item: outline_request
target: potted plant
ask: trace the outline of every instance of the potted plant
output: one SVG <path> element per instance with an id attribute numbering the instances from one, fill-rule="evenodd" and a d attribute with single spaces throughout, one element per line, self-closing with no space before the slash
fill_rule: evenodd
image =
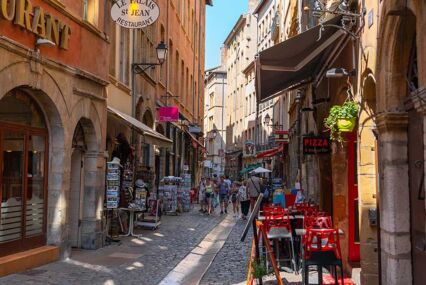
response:
<path id="1" fill-rule="evenodd" d="M 330 130 L 330 136 L 331 140 L 334 140 L 340 142 L 344 142 L 341 133 L 344 132 L 352 132 L 355 127 L 359 109 L 358 105 L 355 101 L 349 100 L 342 105 L 336 105 L 331 108 L 328 116 L 324 122 L 325 127 Z"/>

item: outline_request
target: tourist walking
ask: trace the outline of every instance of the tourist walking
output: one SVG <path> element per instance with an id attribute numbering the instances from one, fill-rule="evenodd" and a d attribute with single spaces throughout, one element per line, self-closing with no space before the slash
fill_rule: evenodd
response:
<path id="1" fill-rule="evenodd" d="M 227 213 L 228 202 L 230 191 L 229 183 L 225 182 L 225 178 L 226 177 L 222 176 L 220 177 L 220 181 L 217 186 L 219 196 L 219 200 L 221 212 L 219 213 L 223 214 L 224 212 Z"/>
<path id="2" fill-rule="evenodd" d="M 238 192 L 238 188 L 240 184 L 239 182 L 234 182 L 231 188 L 231 192 L 230 197 L 231 195 L 231 200 L 233 207 L 233 214 L 234 218 L 239 216 L 239 207 Z"/>
<path id="3" fill-rule="evenodd" d="M 200 180 L 198 195 L 198 199 L 200 206 L 200 212 L 205 213 L 207 212 L 207 202 L 205 192 L 206 183 L 206 179 L 204 178 Z"/>
<path id="4" fill-rule="evenodd" d="M 262 183 L 261 182 L 260 178 L 254 174 L 252 174 L 250 178 L 247 181 L 247 187 L 250 200 L 250 207 L 252 212 L 254 208 L 254 206 L 258 197 L 261 192 Z"/>
<path id="5" fill-rule="evenodd" d="M 239 186 L 237 196 L 241 206 L 242 219 L 247 219 L 248 214 L 250 205 L 250 201 L 246 185 L 246 181 L 242 181 L 244 182 Z"/>
<path id="6" fill-rule="evenodd" d="M 206 179 L 205 190 L 205 195 L 207 206 L 207 213 L 209 216 L 212 212 L 212 200 L 214 196 L 213 190 L 214 192 L 214 186 L 210 178 L 208 178 Z"/>

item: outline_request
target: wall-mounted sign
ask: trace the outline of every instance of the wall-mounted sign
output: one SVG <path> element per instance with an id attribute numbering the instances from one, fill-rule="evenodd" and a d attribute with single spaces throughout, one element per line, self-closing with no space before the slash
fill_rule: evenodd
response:
<path id="1" fill-rule="evenodd" d="M 303 139 L 303 153 L 306 154 L 316 154 L 329 153 L 330 151 L 330 141 L 328 137 L 318 136 L 304 136 Z"/>
<path id="2" fill-rule="evenodd" d="M 201 133 L 201 128 L 198 126 L 189 126 L 189 132 L 192 133 L 197 134 Z"/>
<path id="3" fill-rule="evenodd" d="M 255 154 L 255 143 L 251 140 L 246 140 L 244 144 L 244 151 L 243 156 L 246 157 L 254 156 Z"/>
<path id="4" fill-rule="evenodd" d="M 133 29 L 136 28 L 142 28 L 153 24 L 158 18 L 160 14 L 160 11 L 157 3 L 152 0 L 119 0 L 114 3 L 111 9 L 111 14 L 112 20 L 122 27 Z"/>
<path id="5" fill-rule="evenodd" d="M 41 7 L 33 6 L 30 0 L 11 1 L 1 0 L 0 18 L 4 19 L 33 33 L 39 37 L 50 41 L 60 48 L 67 50 L 69 46 L 69 39 L 71 34 L 71 30 L 70 26 L 48 13 Z"/>
<path id="6" fill-rule="evenodd" d="M 277 130 L 273 132 L 274 138 L 275 136 L 274 143 L 279 144 L 288 144 L 289 142 L 289 132 L 287 131 Z"/>
<path id="7" fill-rule="evenodd" d="M 159 122 L 178 122 L 179 120 L 179 111 L 178 107 L 174 106 L 170 106 L 172 107 L 160 107 L 158 110 L 158 118 Z"/>

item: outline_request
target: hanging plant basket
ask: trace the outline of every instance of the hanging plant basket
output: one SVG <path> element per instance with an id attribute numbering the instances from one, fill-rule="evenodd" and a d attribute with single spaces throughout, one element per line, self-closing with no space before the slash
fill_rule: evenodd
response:
<path id="1" fill-rule="evenodd" d="M 339 118 L 337 121 L 337 126 L 340 132 L 351 132 L 354 130 L 356 123 L 356 118 Z"/>
<path id="2" fill-rule="evenodd" d="M 325 127 L 330 130 L 330 136 L 331 140 L 337 141 L 341 143 L 344 141 L 341 133 L 348 132 L 352 132 L 356 125 L 356 121 L 358 117 L 359 106 L 356 101 L 351 100 L 347 100 L 343 105 L 336 105 L 331 108 L 328 116 L 324 122 Z"/>

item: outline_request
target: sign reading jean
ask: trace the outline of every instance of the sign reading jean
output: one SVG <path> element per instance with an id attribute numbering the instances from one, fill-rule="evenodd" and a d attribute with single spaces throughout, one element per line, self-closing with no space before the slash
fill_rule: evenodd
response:
<path id="1" fill-rule="evenodd" d="M 142 28 L 153 24 L 158 18 L 160 14 L 160 11 L 157 3 L 152 0 L 119 0 L 114 3 L 111 9 L 111 14 L 112 20 L 122 27 L 134 29 L 137 28 Z"/>

